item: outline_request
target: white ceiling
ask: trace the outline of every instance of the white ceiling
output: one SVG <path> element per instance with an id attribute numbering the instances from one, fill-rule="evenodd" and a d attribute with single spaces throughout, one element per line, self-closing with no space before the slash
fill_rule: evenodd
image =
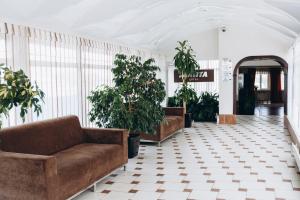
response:
<path id="1" fill-rule="evenodd" d="M 295 39 L 300 32 L 300 0 L 0 0 L 0 18 L 4 21 L 20 24 L 33 26 L 54 31 L 59 31 L 97 39 L 117 42 L 134 46 L 155 49 L 159 49 L 162 44 L 166 41 L 171 41 L 175 43 L 178 39 L 184 38 L 205 31 L 218 28 L 225 26 L 229 27 L 238 24 L 254 24 L 265 27 L 271 34 L 275 32 L 280 34 L 284 37 L 291 39 Z"/>

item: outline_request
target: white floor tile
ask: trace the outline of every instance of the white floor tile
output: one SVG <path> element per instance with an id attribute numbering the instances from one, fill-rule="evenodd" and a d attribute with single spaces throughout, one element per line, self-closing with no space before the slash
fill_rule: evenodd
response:
<path id="1" fill-rule="evenodd" d="M 97 193 L 87 191 L 74 199 L 79 200 L 140 200 L 164 199 L 169 200 L 184 200 L 188 199 L 203 200 L 213 200 L 217 199 L 235 200 L 249 198 L 260 200 L 271 200 L 277 198 L 288 200 L 300 200 L 300 192 L 292 189 L 300 187 L 300 177 L 295 168 L 288 166 L 294 166 L 295 162 L 290 152 L 290 143 L 291 139 L 283 128 L 283 118 L 274 116 L 263 116 L 259 117 L 249 116 L 238 116 L 238 125 L 219 125 L 212 123 L 194 123 L 193 128 L 189 128 L 164 142 L 160 148 L 155 145 L 141 145 L 139 157 L 129 160 L 126 172 L 118 170 L 97 185 Z M 104 184 L 109 180 L 110 184 Z"/>

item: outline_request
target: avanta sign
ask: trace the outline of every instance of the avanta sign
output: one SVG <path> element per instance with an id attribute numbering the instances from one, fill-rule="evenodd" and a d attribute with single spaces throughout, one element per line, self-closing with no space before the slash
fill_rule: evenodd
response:
<path id="1" fill-rule="evenodd" d="M 188 82 L 214 82 L 214 70 L 212 69 L 204 69 L 202 70 L 196 70 L 195 74 L 192 75 L 188 77 Z M 182 75 L 178 73 L 178 70 L 174 70 L 174 81 L 175 83 L 182 82 Z"/>

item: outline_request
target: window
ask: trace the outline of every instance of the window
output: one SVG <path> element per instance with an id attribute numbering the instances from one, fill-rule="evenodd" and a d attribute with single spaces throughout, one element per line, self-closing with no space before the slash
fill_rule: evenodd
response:
<path id="1" fill-rule="evenodd" d="M 5 38 L 4 34 L 1 34 L 0 32 L 0 64 L 2 64 L 6 62 L 6 57 L 5 42 Z"/>
<path id="2" fill-rule="evenodd" d="M 73 114 L 78 116 L 83 126 L 94 126 L 89 121 L 88 113 L 91 108 L 87 98 L 91 91 L 101 85 L 113 85 L 113 75 L 111 71 L 113 64 L 115 54 L 120 53 L 141 56 L 143 60 L 154 56 L 161 67 L 165 67 L 164 57 L 155 53 L 148 51 L 144 51 L 122 46 L 78 37 L 31 28 L 9 24 L 5 24 L 8 29 L 4 32 L 0 32 L 0 63 L 5 63 L 14 70 L 23 69 L 33 82 L 36 82 L 41 89 L 45 92 L 45 102 L 42 106 L 42 114 L 38 117 L 29 111 L 26 122 L 52 118 Z M 19 117 L 19 113 L 17 109 L 12 109 L 7 120 L 3 119 L 4 127 L 15 125 L 23 123 Z M 165 81 L 164 72 L 158 75 Z"/>
<path id="3" fill-rule="evenodd" d="M 39 119 L 46 119 L 54 117 L 73 114 L 78 115 L 78 103 L 79 105 L 78 96 L 78 84 L 77 69 L 76 44 L 56 42 L 42 38 L 34 37 L 36 38 L 30 38 L 29 44 L 30 60 L 30 69 L 31 79 L 37 83 L 45 93 L 45 104 L 43 104 L 43 112 Z M 36 120 L 35 114 L 33 119 Z"/>
<path id="4" fill-rule="evenodd" d="M 270 74 L 267 72 L 256 72 L 255 79 L 255 86 L 256 86 L 258 90 L 269 90 L 270 88 Z"/>

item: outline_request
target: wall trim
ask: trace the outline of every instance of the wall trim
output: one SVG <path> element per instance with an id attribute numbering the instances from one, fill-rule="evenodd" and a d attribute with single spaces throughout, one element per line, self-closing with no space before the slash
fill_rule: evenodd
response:
<path id="1" fill-rule="evenodd" d="M 220 114 L 219 117 L 219 124 L 235 124 L 237 123 L 236 116 L 237 115 L 231 114 Z"/>
<path id="2" fill-rule="evenodd" d="M 291 136 L 292 142 L 297 145 L 298 149 L 300 146 L 300 139 L 297 135 L 292 123 L 290 121 L 288 117 L 288 116 L 285 115 L 284 118 L 284 124 L 285 128 L 287 128 L 289 133 Z"/>

